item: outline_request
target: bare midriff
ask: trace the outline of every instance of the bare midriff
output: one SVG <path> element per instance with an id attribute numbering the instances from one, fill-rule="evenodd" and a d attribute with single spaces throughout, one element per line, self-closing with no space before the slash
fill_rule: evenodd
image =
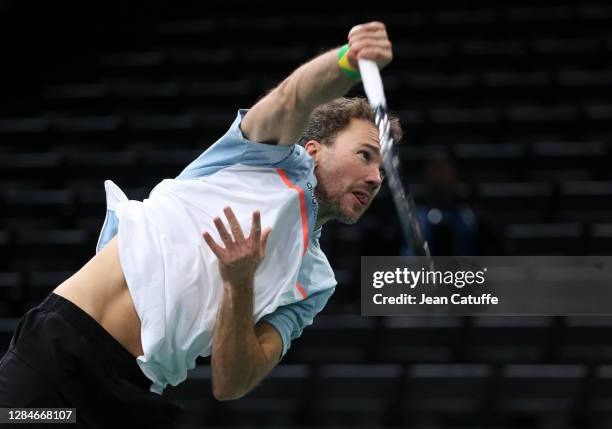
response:
<path id="1" fill-rule="evenodd" d="M 53 292 L 67 299 L 79 307 L 94 319 L 116 340 L 135 357 L 143 355 L 141 339 L 141 324 L 132 300 L 120 262 L 116 235 L 104 248 L 85 264 L 82 268 L 56 288 Z"/>

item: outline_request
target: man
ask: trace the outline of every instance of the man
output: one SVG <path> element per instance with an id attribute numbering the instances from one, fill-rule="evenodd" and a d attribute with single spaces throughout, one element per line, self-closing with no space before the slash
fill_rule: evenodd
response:
<path id="1" fill-rule="evenodd" d="M 358 82 L 357 58 L 374 59 L 382 69 L 392 60 L 392 49 L 383 23 L 374 22 L 353 27 L 348 35 L 349 47 L 330 51 L 301 66 L 248 111 L 241 110 L 228 132 L 174 179 L 163 180 L 143 202 L 129 200 L 113 182 L 106 181 L 107 214 L 97 247 L 97 254 L 84 267 L 54 290 L 45 301 L 22 318 L 0 367 L 0 407 L 49 406 L 75 407 L 82 422 L 109 422 L 118 411 L 167 426 L 178 410 L 161 395 L 165 386 L 182 382 L 198 357 L 211 355 L 212 393 L 217 400 L 231 400 L 245 395 L 277 364 L 294 340 L 324 306 L 337 285 L 331 268 L 318 244 L 322 225 L 333 218 L 352 225 L 360 218 L 379 190 L 382 182 L 378 135 L 366 100 L 339 98 Z M 398 121 L 392 121 L 396 140 L 401 136 Z M 30 383 L 40 386 L 34 391 L 22 387 Z"/>

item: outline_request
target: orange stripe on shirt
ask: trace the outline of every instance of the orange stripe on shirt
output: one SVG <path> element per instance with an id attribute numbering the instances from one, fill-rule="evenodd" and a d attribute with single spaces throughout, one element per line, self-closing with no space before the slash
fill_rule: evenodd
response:
<path id="1" fill-rule="evenodd" d="M 299 282 L 297 282 L 295 286 L 298 290 L 304 299 L 306 299 L 308 295 L 307 294 Z"/>
<path id="2" fill-rule="evenodd" d="M 299 196 L 299 201 L 301 214 L 302 228 L 303 242 L 304 244 L 303 255 L 306 253 L 308 245 L 308 219 L 307 215 L 305 199 L 303 190 L 298 186 L 294 185 L 289 179 L 283 169 L 277 168 L 276 170 L 286 186 L 297 191 Z"/>

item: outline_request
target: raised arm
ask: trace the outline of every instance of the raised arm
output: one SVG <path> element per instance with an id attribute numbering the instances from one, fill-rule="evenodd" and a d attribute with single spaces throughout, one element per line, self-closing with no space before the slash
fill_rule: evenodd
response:
<path id="1" fill-rule="evenodd" d="M 284 145 L 294 144 L 302 133 L 314 108 L 345 94 L 358 80 L 350 77 L 339 66 L 338 55 L 341 48 L 336 48 L 321 55 L 302 65 L 250 109 L 241 123 L 242 132 L 249 140 Z M 384 24 L 378 21 L 354 26 L 348 34 L 349 50 L 347 56 L 351 67 L 357 70 L 357 59 L 361 58 L 375 60 L 381 69 L 392 61 L 392 48 Z"/>

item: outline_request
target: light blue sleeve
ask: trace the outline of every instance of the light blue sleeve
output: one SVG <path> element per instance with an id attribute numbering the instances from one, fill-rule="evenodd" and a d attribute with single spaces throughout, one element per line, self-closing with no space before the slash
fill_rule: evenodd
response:
<path id="1" fill-rule="evenodd" d="M 334 287 L 313 294 L 301 301 L 279 307 L 273 312 L 265 316 L 261 319 L 269 323 L 275 327 L 281 336 L 283 343 L 283 349 L 279 361 L 284 357 L 290 346 L 292 340 L 301 336 L 304 328 L 312 324 L 315 317 L 325 306 L 329 299 L 335 291 Z"/>
<path id="2" fill-rule="evenodd" d="M 124 192 L 115 184 L 109 180 L 105 180 L 104 184 L 105 188 L 107 209 L 105 218 L 96 246 L 96 253 L 99 253 L 113 237 L 117 234 L 119 225 L 119 220 L 117 216 L 116 211 L 118 204 L 125 201 L 129 201 Z"/>
<path id="3" fill-rule="evenodd" d="M 100 252 L 111 239 L 117 234 L 118 230 L 119 222 L 116 214 L 114 210 L 107 209 L 105 219 L 97 242 L 96 247 L 96 254 Z"/>
<path id="4" fill-rule="evenodd" d="M 255 142 L 247 139 L 242 132 L 240 125 L 244 116 L 248 110 L 240 109 L 236 118 L 225 135 L 218 140 L 182 171 L 176 179 L 192 179 L 211 175 L 222 169 L 238 163 L 254 166 L 277 166 L 288 170 L 294 174 L 303 175 L 307 172 L 309 157 L 301 147 L 297 145 L 284 146 Z"/>

